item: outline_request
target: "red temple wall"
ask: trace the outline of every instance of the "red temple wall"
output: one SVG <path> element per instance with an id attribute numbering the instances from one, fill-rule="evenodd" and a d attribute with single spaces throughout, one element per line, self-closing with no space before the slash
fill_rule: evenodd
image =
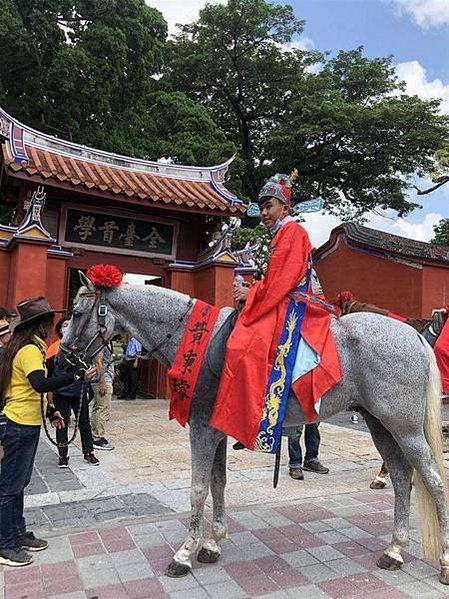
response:
<path id="1" fill-rule="evenodd" d="M 10 257 L 9 252 L 0 250 L 0 306 L 4 307 L 7 303 L 7 295 L 9 283 Z"/>
<path id="2" fill-rule="evenodd" d="M 50 256 L 49 255 L 47 263 L 46 292 L 46 296 L 50 305 L 57 310 L 67 309 L 67 294 L 68 274 L 66 264 L 66 260 Z"/>
<path id="3" fill-rule="evenodd" d="M 423 307 L 423 317 L 431 317 L 432 310 L 444 307 L 449 303 L 449 268 L 445 268 L 440 266 L 425 265 L 423 271 L 422 303 Z"/>
<path id="4" fill-rule="evenodd" d="M 18 303 L 24 299 L 40 295 L 46 295 L 47 289 L 47 254 L 48 246 L 44 244 L 31 243 L 25 242 L 15 242 L 10 255 L 10 263 L 6 304 L 10 308 L 14 308 Z"/>
<path id="5" fill-rule="evenodd" d="M 329 299 L 334 299 L 340 290 L 351 290 L 358 299 L 380 306 L 407 317 L 422 317 L 428 315 L 423 313 L 422 301 L 423 269 L 410 266 L 380 257 L 376 255 L 350 247 L 341 239 L 338 247 L 326 256 L 316 261 L 315 266 L 325 293 Z"/>

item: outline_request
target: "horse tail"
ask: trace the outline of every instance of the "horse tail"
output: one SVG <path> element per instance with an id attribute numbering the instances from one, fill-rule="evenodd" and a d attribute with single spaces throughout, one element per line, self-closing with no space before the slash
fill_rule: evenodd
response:
<path id="1" fill-rule="evenodd" d="M 429 357 L 429 379 L 428 383 L 424 424 L 424 434 L 437 465 L 438 472 L 441 478 L 445 496 L 447 501 L 448 493 L 443 457 L 443 447 L 441 413 L 441 379 L 434 353 L 429 344 L 424 343 Z M 421 529 L 422 542 L 425 556 L 430 559 L 438 560 L 441 550 L 441 534 L 437 514 L 435 502 L 424 483 L 420 474 L 415 469 L 414 481 L 417 495 Z"/>

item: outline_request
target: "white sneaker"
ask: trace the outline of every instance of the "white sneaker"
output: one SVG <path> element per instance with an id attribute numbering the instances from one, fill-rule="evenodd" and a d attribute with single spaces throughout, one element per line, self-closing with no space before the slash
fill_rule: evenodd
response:
<path id="1" fill-rule="evenodd" d="M 356 424 L 359 422 L 358 416 L 355 414 L 354 413 L 351 417 L 351 423 Z"/>

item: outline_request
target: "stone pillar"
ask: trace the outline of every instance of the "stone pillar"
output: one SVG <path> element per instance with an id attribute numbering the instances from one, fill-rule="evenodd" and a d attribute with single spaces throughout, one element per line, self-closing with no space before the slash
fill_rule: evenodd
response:
<path id="1" fill-rule="evenodd" d="M 46 295 L 47 289 L 47 257 L 48 249 L 52 242 L 45 241 L 37 239 L 33 241 L 16 237 L 12 242 L 11 246 L 10 267 L 7 306 L 15 307 L 18 303 L 24 299 L 38 295 Z"/>
<path id="2" fill-rule="evenodd" d="M 227 306 L 234 306 L 233 295 L 233 285 L 235 274 L 236 262 L 222 262 L 218 260 L 210 263 L 203 266 L 199 266 L 195 273 L 195 297 L 221 308 Z"/>

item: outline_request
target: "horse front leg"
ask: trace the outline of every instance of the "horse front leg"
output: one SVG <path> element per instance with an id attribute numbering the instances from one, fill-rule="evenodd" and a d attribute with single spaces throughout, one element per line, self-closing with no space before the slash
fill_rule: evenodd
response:
<path id="1" fill-rule="evenodd" d="M 211 491 L 213 503 L 212 538 L 204 541 L 197 557 L 198 561 L 204 563 L 215 563 L 219 558 L 221 554 L 221 549 L 218 543 L 227 536 L 227 531 L 225 509 L 226 464 L 227 456 L 227 438 L 225 437 L 220 442 L 216 450 L 212 471 L 211 484 Z"/>
<path id="2" fill-rule="evenodd" d="M 386 487 L 386 481 L 389 474 L 388 468 L 384 460 L 381 467 L 379 472 L 375 477 L 371 483 L 370 486 L 371 489 L 382 489 Z"/>
<path id="3" fill-rule="evenodd" d="M 209 490 L 212 467 L 220 434 L 214 429 L 208 428 L 206 419 L 201 425 L 190 422 L 190 436 L 192 467 L 191 492 L 191 519 L 187 539 L 175 554 L 166 571 L 166 575 L 172 577 L 180 577 L 185 576 L 192 571 L 192 561 L 200 547 L 203 535 L 203 524 L 204 508 Z"/>

